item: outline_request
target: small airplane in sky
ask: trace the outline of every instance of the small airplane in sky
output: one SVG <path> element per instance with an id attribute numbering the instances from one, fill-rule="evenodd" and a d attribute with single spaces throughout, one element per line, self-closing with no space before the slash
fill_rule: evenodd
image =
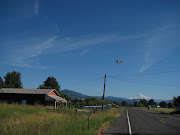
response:
<path id="1" fill-rule="evenodd" d="M 115 61 L 118 65 L 118 63 L 122 63 L 122 61 L 115 60 L 117 61 Z"/>

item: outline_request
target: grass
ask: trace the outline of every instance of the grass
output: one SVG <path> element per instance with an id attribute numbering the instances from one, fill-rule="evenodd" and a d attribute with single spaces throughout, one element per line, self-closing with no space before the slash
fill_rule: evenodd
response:
<path id="1" fill-rule="evenodd" d="M 56 111 L 58 112 L 48 112 L 44 107 L 40 106 L 28 106 L 24 107 L 19 105 L 10 105 L 2 103 L 1 105 L 0 103 L 0 118 L 1 122 L 0 131 L 0 135 L 32 135 L 54 135 L 58 134 L 65 135 L 89 135 L 98 134 L 96 133 L 101 131 L 100 130 L 104 128 L 104 125 L 110 125 L 116 117 L 124 108 L 118 109 L 105 110 L 104 112 L 98 111 L 98 112 L 94 114 L 93 111 L 88 113 L 84 112 L 75 112 L 75 109 L 71 109 L 61 108 Z M 88 129 L 88 116 L 90 116 L 90 129 Z"/>
<path id="2" fill-rule="evenodd" d="M 176 109 L 174 108 L 149 108 L 149 111 L 155 112 L 158 113 L 166 114 L 170 114 L 176 111 Z M 142 107 L 142 109 L 147 110 L 148 110 L 148 108 L 146 107 Z"/>

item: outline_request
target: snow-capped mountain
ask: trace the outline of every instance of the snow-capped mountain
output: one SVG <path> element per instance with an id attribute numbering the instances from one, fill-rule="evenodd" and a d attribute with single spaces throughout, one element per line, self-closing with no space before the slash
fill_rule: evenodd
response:
<path id="1" fill-rule="evenodd" d="M 150 99 L 150 98 L 141 94 L 138 94 L 137 96 L 129 98 L 130 99 Z"/>

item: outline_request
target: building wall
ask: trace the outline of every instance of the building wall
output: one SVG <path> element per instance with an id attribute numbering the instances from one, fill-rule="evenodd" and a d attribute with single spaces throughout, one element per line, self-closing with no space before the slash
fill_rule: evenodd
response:
<path id="1" fill-rule="evenodd" d="M 35 105 L 39 104 L 40 105 L 45 105 L 45 106 L 47 105 L 54 106 L 54 102 L 53 99 L 50 98 L 49 99 L 47 95 L 43 94 L 23 94 L 7 93 L 0 93 L 0 101 L 5 101 L 11 104 L 12 103 L 22 104 L 23 103 L 31 105 Z"/>
<path id="2" fill-rule="evenodd" d="M 55 106 L 55 101 L 47 95 L 45 95 L 45 106 Z"/>

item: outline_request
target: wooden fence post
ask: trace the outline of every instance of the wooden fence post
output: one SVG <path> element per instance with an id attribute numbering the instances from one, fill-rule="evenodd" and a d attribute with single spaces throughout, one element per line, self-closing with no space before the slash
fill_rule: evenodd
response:
<path id="1" fill-rule="evenodd" d="M 90 116 L 88 116 L 88 129 L 90 129 Z"/>

